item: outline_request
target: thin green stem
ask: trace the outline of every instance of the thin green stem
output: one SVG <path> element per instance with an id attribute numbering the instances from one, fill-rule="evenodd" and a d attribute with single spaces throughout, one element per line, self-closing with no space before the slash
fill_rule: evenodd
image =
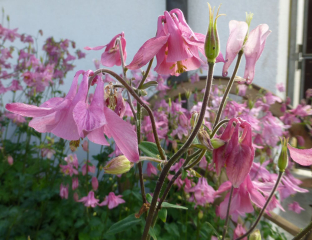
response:
<path id="1" fill-rule="evenodd" d="M 229 82 L 226 88 L 226 90 L 223 97 L 220 105 L 218 111 L 216 119 L 214 125 L 213 130 L 217 124 L 220 120 L 223 110 L 224 106 L 225 108 L 225 103 L 229 94 L 230 91 L 234 83 L 234 80 L 239 67 L 240 63 L 243 53 L 242 49 L 238 54 L 238 56 L 234 70 Z"/>
<path id="2" fill-rule="evenodd" d="M 244 238 L 248 236 L 255 228 L 259 222 L 261 218 L 264 213 L 266 208 L 270 202 L 282 178 L 284 172 L 279 172 L 278 178 L 272 191 L 264 206 L 258 216 L 255 222 L 247 232 L 240 237 L 235 240 L 239 240 Z"/>
<path id="3" fill-rule="evenodd" d="M 161 173 L 157 182 L 152 201 L 150 206 L 148 215 L 146 221 L 146 223 L 142 237 L 142 240 L 146 240 L 148 235 L 149 230 L 151 226 L 153 218 L 156 208 L 157 200 L 159 196 L 164 182 L 167 176 L 171 166 L 181 157 L 183 153 L 185 153 L 195 138 L 203 122 L 209 98 L 213 79 L 213 75 L 214 63 L 208 63 L 209 67 L 207 76 L 205 92 L 202 105 L 201 111 L 197 122 L 192 132 L 182 147 L 175 153 L 164 167 Z"/>
<path id="4" fill-rule="evenodd" d="M 301 239 L 307 234 L 311 231 L 312 227 L 312 220 L 309 225 L 305 228 L 297 235 L 292 239 L 295 240 L 299 240 Z"/>
<path id="5" fill-rule="evenodd" d="M 148 65 L 147 69 L 138 87 L 138 89 L 141 89 L 148 75 L 152 65 L 154 58 L 154 56 L 150 61 Z"/>
<path id="6" fill-rule="evenodd" d="M 225 237 L 227 232 L 228 227 L 228 223 L 230 215 L 229 213 L 230 209 L 231 202 L 234 188 L 233 185 L 232 185 L 229 198 L 229 202 L 228 203 L 226 217 L 224 227 L 222 238 L 222 240 L 224 240 Z"/>
<path id="7" fill-rule="evenodd" d="M 210 138 L 213 138 L 214 136 L 222 126 L 224 124 L 230 121 L 227 119 L 223 119 L 225 120 L 220 121 L 214 128 L 211 134 Z"/>

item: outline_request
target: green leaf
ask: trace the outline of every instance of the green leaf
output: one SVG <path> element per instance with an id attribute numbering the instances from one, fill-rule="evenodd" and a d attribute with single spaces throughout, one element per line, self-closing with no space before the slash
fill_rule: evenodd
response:
<path id="1" fill-rule="evenodd" d="M 149 231 L 149 235 L 155 240 L 157 240 L 156 233 L 154 229 L 155 228 L 150 228 Z"/>
<path id="2" fill-rule="evenodd" d="M 148 193 L 147 195 L 146 193 L 146 198 L 149 203 L 153 202 L 152 201 L 152 196 Z"/>
<path id="3" fill-rule="evenodd" d="M 159 158 L 159 154 L 158 149 L 156 144 L 152 142 L 143 141 L 139 144 L 139 148 L 146 156 L 155 158 Z M 162 148 L 163 153 L 165 154 L 164 150 Z"/>
<path id="4" fill-rule="evenodd" d="M 178 237 L 180 237 L 179 229 L 177 225 L 178 224 L 172 223 L 168 224 L 165 224 L 165 228 L 168 232 L 168 233 L 176 235 Z"/>
<path id="5" fill-rule="evenodd" d="M 167 209 L 163 208 L 158 212 L 158 217 L 164 222 L 166 222 L 167 214 Z"/>
<path id="6" fill-rule="evenodd" d="M 90 240 L 89 234 L 88 233 L 80 232 L 79 235 L 79 240 Z"/>
<path id="7" fill-rule="evenodd" d="M 182 169 L 181 180 L 185 180 L 185 179 L 187 176 L 187 172 L 183 167 Z"/>
<path id="8" fill-rule="evenodd" d="M 171 208 L 182 209 L 187 210 L 188 208 L 183 206 L 171 204 L 166 202 L 163 202 L 161 206 L 163 208 Z"/>
<path id="9" fill-rule="evenodd" d="M 219 236 L 219 234 L 215 228 L 208 222 L 203 223 L 207 225 L 208 225 L 209 228 L 213 230 L 211 231 L 213 231 L 215 236 Z"/>
<path id="10" fill-rule="evenodd" d="M 134 214 L 131 214 L 131 215 L 112 225 L 105 234 L 110 235 L 115 234 L 121 232 L 125 230 L 127 230 L 133 227 L 141 222 L 141 219 L 137 219 Z"/>
<path id="11" fill-rule="evenodd" d="M 144 84 L 143 85 L 141 89 L 146 89 L 152 86 L 157 86 L 158 84 L 158 82 L 156 81 L 150 81 Z"/>

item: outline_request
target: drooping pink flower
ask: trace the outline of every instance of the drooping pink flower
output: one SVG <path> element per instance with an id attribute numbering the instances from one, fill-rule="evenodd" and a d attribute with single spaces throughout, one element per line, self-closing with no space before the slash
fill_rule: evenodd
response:
<path id="1" fill-rule="evenodd" d="M 255 29 L 250 32 L 247 40 L 244 46 L 244 53 L 246 60 L 246 65 L 245 69 L 244 78 L 246 79 L 247 83 L 251 83 L 252 82 L 254 78 L 255 68 L 256 61 L 258 60 L 262 53 L 265 45 L 266 39 L 271 32 L 268 25 L 266 24 L 262 24 L 258 26 Z"/>
<path id="2" fill-rule="evenodd" d="M 288 146 L 287 145 L 291 157 L 294 161 L 301 165 L 306 166 L 312 165 L 312 148 L 310 149 L 299 149 L 292 147 L 289 143 Z"/>
<path id="3" fill-rule="evenodd" d="M 7 158 L 7 160 L 9 165 L 13 165 L 14 160 L 12 156 L 10 154 Z"/>
<path id="4" fill-rule="evenodd" d="M 186 190 L 186 192 L 192 192 L 195 194 L 188 200 L 193 201 L 197 204 L 196 205 L 204 206 L 209 203 L 211 203 L 214 201 L 215 195 L 215 191 L 208 183 L 206 178 L 199 178 L 198 182 L 196 186 Z"/>
<path id="5" fill-rule="evenodd" d="M 87 140 L 84 140 L 83 144 L 82 145 L 83 150 L 87 152 L 90 151 L 88 149 L 88 145 L 89 145 Z"/>
<path id="6" fill-rule="evenodd" d="M 258 190 L 251 180 L 248 174 L 243 182 L 238 188 L 234 188 L 233 193 L 231 204 L 229 212 L 230 215 L 235 218 L 239 215 L 243 216 L 246 213 L 250 213 L 254 211 L 252 204 L 253 202 L 257 207 L 261 208 L 265 205 L 266 200 L 262 194 Z M 227 209 L 229 198 L 230 193 L 228 193 L 223 201 L 220 205 L 219 210 L 219 215 L 223 220 L 226 216 Z M 215 195 L 219 195 L 222 192 L 226 191 L 230 189 L 232 185 L 230 181 L 227 181 L 220 185 L 219 189 L 215 193 Z"/>
<path id="7" fill-rule="evenodd" d="M 157 168 L 155 166 L 154 167 L 152 163 L 148 162 L 147 165 L 146 170 L 146 174 L 150 177 L 153 173 L 153 175 L 157 176 Z"/>
<path id="8" fill-rule="evenodd" d="M 73 195 L 73 198 L 75 202 L 78 202 L 79 200 L 79 196 L 77 192 L 76 191 Z"/>
<path id="9" fill-rule="evenodd" d="M 246 60 L 246 64 L 244 76 L 244 79 L 246 79 L 247 83 L 251 83 L 254 78 L 255 66 L 256 62 L 262 54 L 265 44 L 266 39 L 271 32 L 267 24 L 262 24 L 257 27 L 249 33 L 247 40 L 244 44 L 246 34 L 248 30 L 248 26 L 246 22 L 241 22 L 233 20 L 229 22 L 230 34 L 227 44 L 225 63 L 222 72 L 223 76 L 227 76 L 229 67 L 233 61 L 240 50 L 243 50 Z"/>
<path id="10" fill-rule="evenodd" d="M 68 156 L 63 159 L 67 162 L 67 163 L 72 165 L 78 169 L 79 164 L 78 159 L 76 154 L 69 154 Z"/>
<path id="11" fill-rule="evenodd" d="M 60 166 L 62 172 L 66 175 L 72 176 L 73 174 L 78 175 L 78 170 L 74 168 L 74 166 L 72 164 L 62 165 L 60 163 L 59 167 Z"/>
<path id="12" fill-rule="evenodd" d="M 98 188 L 98 184 L 99 185 L 97 177 L 92 177 L 92 187 L 95 192 Z"/>
<path id="13" fill-rule="evenodd" d="M 238 90 L 238 95 L 241 96 L 245 96 L 246 94 L 247 86 L 245 84 L 241 84 L 237 86 Z"/>
<path id="14" fill-rule="evenodd" d="M 51 159 L 55 153 L 55 150 L 47 148 L 43 148 L 42 150 L 41 148 L 41 156 L 44 157 L 48 157 L 46 158 Z"/>
<path id="15" fill-rule="evenodd" d="M 33 117 L 28 126 L 35 128 L 34 129 L 39 132 L 50 132 L 59 137 L 69 140 L 77 140 L 86 137 L 92 142 L 103 145 L 109 145 L 104 135 L 104 132 L 109 138 L 113 137 L 116 143 L 125 156 L 131 161 L 135 162 L 139 160 L 137 137 L 132 125 L 122 119 L 110 109 L 105 106 L 103 101 L 104 91 L 103 82 L 99 80 L 91 104 L 86 103 L 88 88 L 88 79 L 92 71 L 87 71 L 78 71 L 75 76 L 71 87 L 65 98 L 56 97 L 49 100 L 44 103 L 39 107 L 21 103 L 12 103 L 6 105 L 7 110 L 24 116 Z M 83 74 L 83 78 L 77 93 L 78 78 L 80 74 Z"/>
<path id="16" fill-rule="evenodd" d="M 79 202 L 83 202 L 86 207 L 91 207 L 93 208 L 97 206 L 98 204 L 99 206 L 99 199 L 96 199 L 94 196 L 94 192 L 92 191 L 90 191 L 87 196 L 83 197 L 79 200 L 77 201 Z"/>
<path id="17" fill-rule="evenodd" d="M 107 205 L 108 207 L 108 209 L 112 209 L 116 207 L 120 204 L 125 203 L 125 202 L 122 198 L 121 199 L 122 195 L 118 195 L 116 196 L 114 192 L 110 192 L 108 196 L 105 197 L 104 201 L 100 204 L 98 205 L 101 206 Z"/>
<path id="18" fill-rule="evenodd" d="M 81 170 L 83 175 L 85 175 L 88 173 L 86 172 L 91 173 L 95 173 L 96 167 L 89 162 L 91 161 L 87 161 L 82 167 Z"/>
<path id="19" fill-rule="evenodd" d="M 246 233 L 246 229 L 240 224 L 237 224 L 236 229 L 235 227 L 233 239 L 236 239 L 240 237 Z M 247 240 L 247 237 L 245 237 L 241 240 Z"/>
<path id="20" fill-rule="evenodd" d="M 300 214 L 301 211 L 305 209 L 301 207 L 298 202 L 295 201 L 293 202 L 288 205 L 288 209 L 297 213 L 298 214 Z"/>
<path id="21" fill-rule="evenodd" d="M 150 39 L 143 44 L 134 57 L 131 63 L 126 67 L 129 69 L 137 69 L 147 64 L 156 54 L 157 61 L 157 65 L 154 70 L 160 74 L 168 74 L 177 76 L 183 72 L 198 69 L 203 63 L 198 52 L 199 51 L 204 55 L 204 49 L 205 35 L 198 33 L 194 33 L 188 25 L 181 10 L 177 9 L 174 9 L 169 12 L 165 11 L 163 15 L 158 17 L 157 30 L 156 37 Z"/>
<path id="22" fill-rule="evenodd" d="M 18 124 L 26 122 L 26 119 L 22 116 L 18 114 L 6 112 L 5 111 L 4 116 L 12 120 L 14 124 L 15 123 Z"/>
<path id="23" fill-rule="evenodd" d="M 100 50 L 104 48 L 106 50 L 102 53 L 101 58 L 101 62 L 103 66 L 112 67 L 115 65 L 120 66 L 121 64 L 121 58 L 119 50 L 119 46 L 116 41 L 116 39 L 120 37 L 122 46 L 122 50 L 124 59 L 125 62 L 126 60 L 127 55 L 126 50 L 126 42 L 123 31 L 122 33 L 116 35 L 107 45 L 95 47 L 86 47 L 83 49 L 88 50 Z"/>
<path id="24" fill-rule="evenodd" d="M 254 157 L 254 149 L 252 143 L 252 132 L 250 124 L 246 121 L 239 118 L 232 118 L 229 122 L 220 139 L 226 142 L 226 144 L 219 148 L 213 150 L 213 161 L 216 165 L 217 174 L 220 174 L 222 166 L 226 165 L 226 172 L 229 179 L 232 183 L 235 188 L 236 188 L 244 181 L 250 170 Z M 243 131 L 240 137 L 239 131 L 241 128 Z M 232 126 L 234 122 L 236 125 Z"/>
<path id="25" fill-rule="evenodd" d="M 78 188 L 79 186 L 79 181 L 77 177 L 73 177 L 75 178 L 72 178 L 72 190 L 74 190 Z"/>
<path id="26" fill-rule="evenodd" d="M 226 50 L 226 54 L 225 61 L 222 72 L 223 76 L 227 76 L 228 74 L 228 69 L 237 55 L 240 50 L 242 49 L 244 42 L 248 29 L 248 24 L 245 22 L 241 21 L 231 20 L 229 23 L 230 34 L 227 43 Z"/>
<path id="27" fill-rule="evenodd" d="M 68 199 L 68 185 L 64 186 L 62 183 L 60 186 L 60 196 L 62 199 L 66 198 L 64 199 Z"/>
<path id="28" fill-rule="evenodd" d="M 285 86 L 284 83 L 280 82 L 282 83 L 277 83 L 276 86 L 278 90 L 278 91 L 283 92 L 285 92 L 286 88 L 285 90 Z"/>

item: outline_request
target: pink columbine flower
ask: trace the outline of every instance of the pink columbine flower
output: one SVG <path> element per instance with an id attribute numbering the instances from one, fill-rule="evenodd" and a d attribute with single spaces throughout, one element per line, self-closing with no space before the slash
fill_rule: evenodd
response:
<path id="1" fill-rule="evenodd" d="M 297 213 L 298 214 L 300 214 L 301 211 L 305 209 L 301 207 L 298 202 L 294 201 L 294 202 L 289 204 L 288 207 L 288 209 Z"/>
<path id="2" fill-rule="evenodd" d="M 87 152 L 90 151 L 88 149 L 88 145 L 89 145 L 87 140 L 84 140 L 83 144 L 82 145 L 83 150 Z"/>
<path id="3" fill-rule="evenodd" d="M 223 76 L 227 76 L 228 74 L 228 69 L 232 63 L 238 53 L 242 48 L 244 43 L 245 37 L 247 33 L 248 29 L 248 24 L 245 22 L 241 21 L 231 20 L 229 23 L 230 34 L 227 42 L 225 62 L 222 70 Z"/>
<path id="4" fill-rule="evenodd" d="M 82 167 L 81 170 L 83 175 L 85 175 L 88 173 L 86 172 L 91 173 L 95 173 L 96 167 L 89 162 L 91 161 L 87 161 Z"/>
<path id="5" fill-rule="evenodd" d="M 87 196 L 83 197 L 79 200 L 77 201 L 79 202 L 83 202 L 86 207 L 91 207 L 93 208 L 97 206 L 98 204 L 99 206 L 99 199 L 96 199 L 94 196 L 94 192 L 92 191 L 90 191 Z"/>
<path id="6" fill-rule="evenodd" d="M 244 227 L 240 224 L 237 224 L 236 229 L 235 227 L 233 239 L 236 239 L 240 237 L 246 233 L 246 231 Z M 247 240 L 247 237 L 245 237 L 241 240 Z"/>
<path id="7" fill-rule="evenodd" d="M 186 192 L 194 192 L 194 196 L 189 199 L 191 201 L 195 201 L 196 203 L 196 205 L 204 206 L 209 203 L 211 203 L 214 201 L 215 195 L 215 191 L 208 183 L 206 178 L 199 178 L 198 182 L 196 186 L 186 190 Z"/>
<path id="8" fill-rule="evenodd" d="M 42 150 L 41 148 L 41 156 L 44 157 L 48 157 L 46 158 L 51 159 L 55 153 L 55 150 L 47 148 L 43 148 Z"/>
<path id="9" fill-rule="evenodd" d="M 243 215 L 246 213 L 250 213 L 254 211 L 252 203 L 254 203 L 257 207 L 261 208 L 265 205 L 266 200 L 262 194 L 258 191 L 258 187 L 254 185 L 254 182 L 252 182 L 248 174 L 245 179 L 241 185 L 233 190 L 233 194 L 229 214 L 235 218 L 239 215 Z M 228 193 L 223 201 L 220 205 L 219 210 L 219 215 L 223 220 L 226 216 L 227 209 L 229 198 L 230 193 Z M 221 184 L 219 188 L 215 193 L 216 196 L 225 191 L 230 190 L 232 185 L 230 181 L 227 181 Z"/>
<path id="10" fill-rule="evenodd" d="M 262 53 L 265 45 L 266 39 L 271 32 L 267 24 L 262 24 L 258 26 L 253 30 L 249 33 L 246 43 L 245 38 L 248 30 L 248 26 L 246 22 L 241 22 L 233 20 L 229 22 L 230 34 L 227 44 L 225 63 L 223 69 L 223 76 L 227 76 L 229 67 L 233 61 L 240 50 L 243 50 L 246 60 L 246 64 L 244 76 L 244 79 L 246 79 L 247 83 L 251 83 L 254 79 L 255 65 Z"/>
<path id="11" fill-rule="evenodd" d="M 239 118 L 232 118 L 229 122 L 220 139 L 226 142 L 226 144 L 219 148 L 213 150 L 213 161 L 216 165 L 217 174 L 220 174 L 222 166 L 226 165 L 226 172 L 229 179 L 232 183 L 236 189 L 244 180 L 248 174 L 250 170 L 254 157 L 254 149 L 252 143 L 252 132 L 250 124 L 246 121 Z M 240 137 L 239 130 L 242 129 L 242 133 Z M 232 126 L 234 122 L 237 126 Z"/>
<path id="12" fill-rule="evenodd" d="M 285 90 L 285 86 L 284 83 L 280 82 L 282 83 L 277 83 L 276 86 L 278 90 L 278 91 L 283 92 L 285 92 L 286 88 Z"/>
<path id="13" fill-rule="evenodd" d="M 122 195 L 118 195 L 116 196 L 114 192 L 110 192 L 108 196 L 105 197 L 104 201 L 100 204 L 98 205 L 101 206 L 107 205 L 108 207 L 108 209 L 112 209 L 116 207 L 120 204 L 125 203 L 125 202 L 122 198 L 121 199 Z"/>
<path id="14" fill-rule="evenodd" d="M 76 154 L 69 154 L 68 156 L 63 159 L 67 162 L 67 163 L 72 165 L 78 169 L 79 165 L 78 159 Z"/>
<path id="15" fill-rule="evenodd" d="M 92 71 L 87 71 L 78 71 L 75 76 L 71 87 L 65 98 L 55 97 L 45 102 L 39 107 L 21 103 L 12 103 L 6 105 L 6 109 L 10 111 L 24 116 L 33 117 L 29 124 L 29 126 L 42 133 L 46 132 L 50 132 L 59 137 L 69 140 L 77 140 L 86 137 L 92 142 L 103 145 L 109 145 L 103 133 L 109 137 L 113 137 L 116 143 L 125 156 L 131 161 L 135 162 L 139 160 L 137 137 L 132 125 L 122 119 L 115 113 L 104 105 L 103 97 L 104 95 L 104 84 L 102 80 L 98 82 L 91 104 L 86 103 L 88 91 L 88 79 Z M 77 93 L 78 78 L 80 74 L 83 74 L 83 78 Z"/>
<path id="16" fill-rule="evenodd" d="M 148 162 L 147 165 L 146 170 L 146 174 L 150 177 L 152 174 L 157 176 L 157 168 L 155 166 L 154 167 L 152 163 Z"/>
<path id="17" fill-rule="evenodd" d="M 75 178 L 72 178 L 72 190 L 74 190 L 78 188 L 79 186 L 79 181 L 77 177 L 73 177 Z"/>
<path id="18" fill-rule="evenodd" d="M 61 165 L 60 163 L 59 167 L 60 166 L 62 172 L 66 175 L 72 176 L 73 174 L 78 175 L 78 170 L 74 168 L 75 167 L 71 164 L 65 165 Z"/>
<path id="19" fill-rule="evenodd" d="M 7 158 L 7 160 L 9 165 L 13 165 L 14 160 L 12 156 L 10 154 Z"/>
<path id="20" fill-rule="evenodd" d="M 64 186 L 62 183 L 60 186 L 60 196 L 62 199 L 66 198 L 64 199 L 68 199 L 68 185 Z"/>
<path id="21" fill-rule="evenodd" d="M 15 123 L 18 124 L 26 122 L 26 119 L 22 116 L 18 114 L 6 112 L 5 114 L 4 112 L 4 116 L 12 120 L 14 124 Z"/>
<path id="22" fill-rule="evenodd" d="M 97 177 L 92 177 L 92 187 L 95 192 L 98 188 L 98 184 L 99 185 Z"/>
<path id="23" fill-rule="evenodd" d="M 121 64 L 121 58 L 119 50 L 119 46 L 116 41 L 116 39 L 120 37 L 122 46 L 122 50 L 124 59 L 125 62 L 126 60 L 126 55 L 127 57 L 126 48 L 126 41 L 124 35 L 123 31 L 122 33 L 116 35 L 107 45 L 95 47 L 86 47 L 83 49 L 88 50 L 100 50 L 104 48 L 106 50 L 102 53 L 101 58 L 101 62 L 103 66 L 112 67 L 115 65 L 120 66 Z"/>
<path id="24" fill-rule="evenodd" d="M 181 10 L 177 9 L 174 9 L 169 12 L 165 11 L 163 15 L 158 17 L 157 30 L 156 37 L 150 39 L 143 44 L 134 57 L 131 63 L 126 68 L 134 70 L 146 65 L 156 54 L 157 61 L 157 65 L 154 70 L 160 74 L 168 74 L 177 76 L 185 71 L 188 71 L 198 69 L 203 63 L 199 55 L 198 50 L 205 56 L 204 49 L 205 35 L 198 33 L 194 33 L 188 25 Z M 223 60 L 223 56 L 217 59 Z"/>
<path id="25" fill-rule="evenodd" d="M 271 32 L 268 25 L 266 24 L 262 24 L 258 26 L 255 29 L 250 32 L 247 40 L 244 46 L 244 53 L 246 60 L 246 65 L 245 69 L 244 78 L 246 79 L 247 83 L 251 83 L 252 82 L 254 78 L 255 66 L 256 62 L 259 58 L 263 52 L 266 40 L 266 39 Z"/>

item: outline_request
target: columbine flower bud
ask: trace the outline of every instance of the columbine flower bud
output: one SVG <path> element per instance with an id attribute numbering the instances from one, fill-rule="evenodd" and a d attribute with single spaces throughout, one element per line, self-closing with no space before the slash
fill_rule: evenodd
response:
<path id="1" fill-rule="evenodd" d="M 198 113 L 197 112 L 193 112 L 191 117 L 190 122 L 190 123 L 193 128 L 196 124 L 198 116 Z"/>
<path id="2" fill-rule="evenodd" d="M 115 158 L 108 162 L 106 166 L 103 168 L 105 172 L 109 174 L 113 174 L 117 175 L 125 173 L 129 171 L 133 165 L 124 155 L 122 155 Z"/>
<path id="3" fill-rule="evenodd" d="M 213 150 L 213 146 L 212 146 L 209 134 L 204 130 L 206 129 L 201 128 L 198 132 L 197 137 L 201 144 L 205 146 L 207 149 L 212 151 Z"/>
<path id="4" fill-rule="evenodd" d="M 278 164 L 279 170 L 280 172 L 284 172 L 288 165 L 288 161 L 287 144 L 288 140 L 284 138 L 282 139 L 281 140 L 281 145 L 282 147 L 280 155 L 278 160 Z"/>
<path id="5" fill-rule="evenodd" d="M 209 12 L 209 24 L 207 33 L 204 48 L 205 46 L 205 52 L 207 59 L 208 62 L 216 62 L 216 58 L 218 57 L 220 49 L 220 45 L 218 36 L 217 27 L 217 19 L 220 15 L 218 14 L 220 6 L 219 6 L 215 20 L 213 18 L 213 12 L 209 3 L 208 2 Z"/>
<path id="6" fill-rule="evenodd" d="M 261 240 L 261 235 L 259 230 L 257 228 L 256 230 L 252 232 L 249 238 L 249 240 Z"/>

